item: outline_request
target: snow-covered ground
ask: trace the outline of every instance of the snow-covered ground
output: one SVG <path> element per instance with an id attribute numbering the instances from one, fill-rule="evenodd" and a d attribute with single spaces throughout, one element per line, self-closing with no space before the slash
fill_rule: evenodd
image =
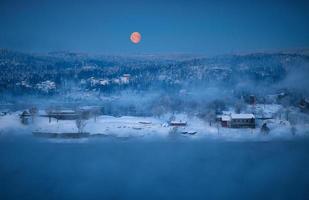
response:
<path id="1" fill-rule="evenodd" d="M 187 121 L 187 126 L 175 128 L 168 125 L 167 121 L 171 115 L 166 115 L 159 118 L 157 117 L 142 117 L 128 116 L 116 117 L 104 115 L 97 117 L 96 120 L 93 118 L 85 121 L 86 125 L 83 131 L 95 135 L 100 134 L 105 136 L 126 137 L 174 137 L 172 136 L 186 137 L 192 139 L 206 138 L 232 140 L 269 140 L 275 138 L 292 138 L 293 136 L 292 131 L 298 136 L 304 136 L 309 135 L 309 124 L 304 123 L 292 125 L 287 120 L 271 119 L 265 121 L 270 129 L 269 135 L 262 134 L 259 126 L 255 129 L 239 129 L 223 128 L 218 124 L 214 123 L 211 125 L 207 122 L 195 117 L 188 116 L 184 114 L 177 114 L 175 116 L 177 120 Z M 31 133 L 34 131 L 42 132 L 65 133 L 74 133 L 78 132 L 75 120 L 61 120 L 51 119 L 51 123 L 47 117 L 36 117 L 27 125 L 21 124 L 19 116 L 20 112 L 14 112 L 0 117 L 0 133 L 7 134 L 13 133 L 18 134 Z"/>
<path id="2" fill-rule="evenodd" d="M 250 111 L 254 113 L 256 113 L 257 117 L 273 117 L 281 108 L 282 110 L 282 106 L 278 104 L 257 104 L 253 106 L 252 105 L 248 106 L 248 111 Z"/>

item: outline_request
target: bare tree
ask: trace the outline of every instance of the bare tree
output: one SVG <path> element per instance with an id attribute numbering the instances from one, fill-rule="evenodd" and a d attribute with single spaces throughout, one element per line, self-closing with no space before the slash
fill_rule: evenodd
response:
<path id="1" fill-rule="evenodd" d="M 86 120 L 82 119 L 82 117 L 78 117 L 80 118 L 76 119 L 76 125 L 78 129 L 79 134 L 80 133 L 83 133 L 85 127 L 87 123 L 86 124 Z"/>
<path id="2" fill-rule="evenodd" d="M 23 112 L 20 116 L 21 123 L 25 125 L 28 125 L 29 123 L 29 115 L 30 115 L 27 111 L 23 111 Z"/>
<path id="3" fill-rule="evenodd" d="M 246 109 L 246 105 L 243 99 L 241 98 L 240 100 L 236 102 L 235 107 L 235 111 L 236 113 L 240 113 Z"/>
<path id="4" fill-rule="evenodd" d="M 45 111 L 49 119 L 49 123 L 51 123 L 51 115 L 53 111 L 54 110 L 50 107 L 48 107 L 48 109 L 47 107 Z"/>
<path id="5" fill-rule="evenodd" d="M 31 114 L 32 122 L 34 122 L 34 119 L 38 111 L 36 107 L 31 107 L 29 110 L 30 116 Z"/>
<path id="6" fill-rule="evenodd" d="M 169 130 L 169 136 L 175 136 L 176 135 L 178 131 L 178 127 L 171 127 L 173 128 Z"/>
<path id="7" fill-rule="evenodd" d="M 261 132 L 262 133 L 267 135 L 270 131 L 270 128 L 268 127 L 266 122 L 264 123 L 263 124 L 260 130 Z"/>
<path id="8" fill-rule="evenodd" d="M 98 117 L 101 112 L 101 109 L 99 108 L 95 108 L 93 111 L 94 119 L 95 123 L 97 119 L 97 115 Z"/>
<path id="9" fill-rule="evenodd" d="M 214 110 L 209 110 L 206 114 L 206 118 L 209 122 L 209 126 L 212 126 L 212 122 L 215 122 L 216 120 L 216 114 Z"/>
<path id="10" fill-rule="evenodd" d="M 289 108 L 287 107 L 285 110 L 285 117 L 288 122 L 289 120 L 290 112 L 291 112 Z"/>
<path id="11" fill-rule="evenodd" d="M 155 116 L 159 117 L 164 114 L 165 110 L 164 106 L 162 105 L 154 105 L 151 109 L 152 114 Z"/>
<path id="12" fill-rule="evenodd" d="M 284 112 L 284 108 L 280 108 L 276 113 L 277 119 L 278 117 L 281 121 L 282 119 L 282 115 Z"/>
<path id="13" fill-rule="evenodd" d="M 224 101 L 220 100 L 215 100 L 211 102 L 206 106 L 206 109 L 210 110 L 214 110 L 216 112 L 214 113 L 219 113 L 226 109 L 226 105 Z"/>

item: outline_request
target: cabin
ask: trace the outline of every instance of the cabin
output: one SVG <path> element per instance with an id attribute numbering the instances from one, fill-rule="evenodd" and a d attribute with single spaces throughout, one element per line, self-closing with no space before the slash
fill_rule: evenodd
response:
<path id="1" fill-rule="evenodd" d="M 224 115 L 220 116 L 219 120 L 221 121 L 221 125 L 222 127 L 233 128 L 255 128 L 255 116 L 252 114 L 231 114 L 229 115 Z"/>
<path id="2" fill-rule="evenodd" d="M 123 77 L 126 77 L 129 81 L 129 78 L 132 76 L 129 74 L 123 74 Z"/>

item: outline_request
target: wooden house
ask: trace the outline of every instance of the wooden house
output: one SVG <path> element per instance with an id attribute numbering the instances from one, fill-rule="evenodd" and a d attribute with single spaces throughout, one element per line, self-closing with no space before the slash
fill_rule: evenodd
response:
<path id="1" fill-rule="evenodd" d="M 229 115 L 223 115 L 218 118 L 220 120 L 222 127 L 235 128 L 255 128 L 255 116 L 252 114 L 231 114 Z"/>

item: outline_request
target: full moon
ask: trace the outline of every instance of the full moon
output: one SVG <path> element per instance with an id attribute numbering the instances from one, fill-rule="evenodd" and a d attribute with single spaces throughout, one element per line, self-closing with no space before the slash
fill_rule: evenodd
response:
<path id="1" fill-rule="evenodd" d="M 138 32 L 133 32 L 130 37 L 130 40 L 134 43 L 136 44 L 140 42 L 141 38 L 141 34 Z"/>

